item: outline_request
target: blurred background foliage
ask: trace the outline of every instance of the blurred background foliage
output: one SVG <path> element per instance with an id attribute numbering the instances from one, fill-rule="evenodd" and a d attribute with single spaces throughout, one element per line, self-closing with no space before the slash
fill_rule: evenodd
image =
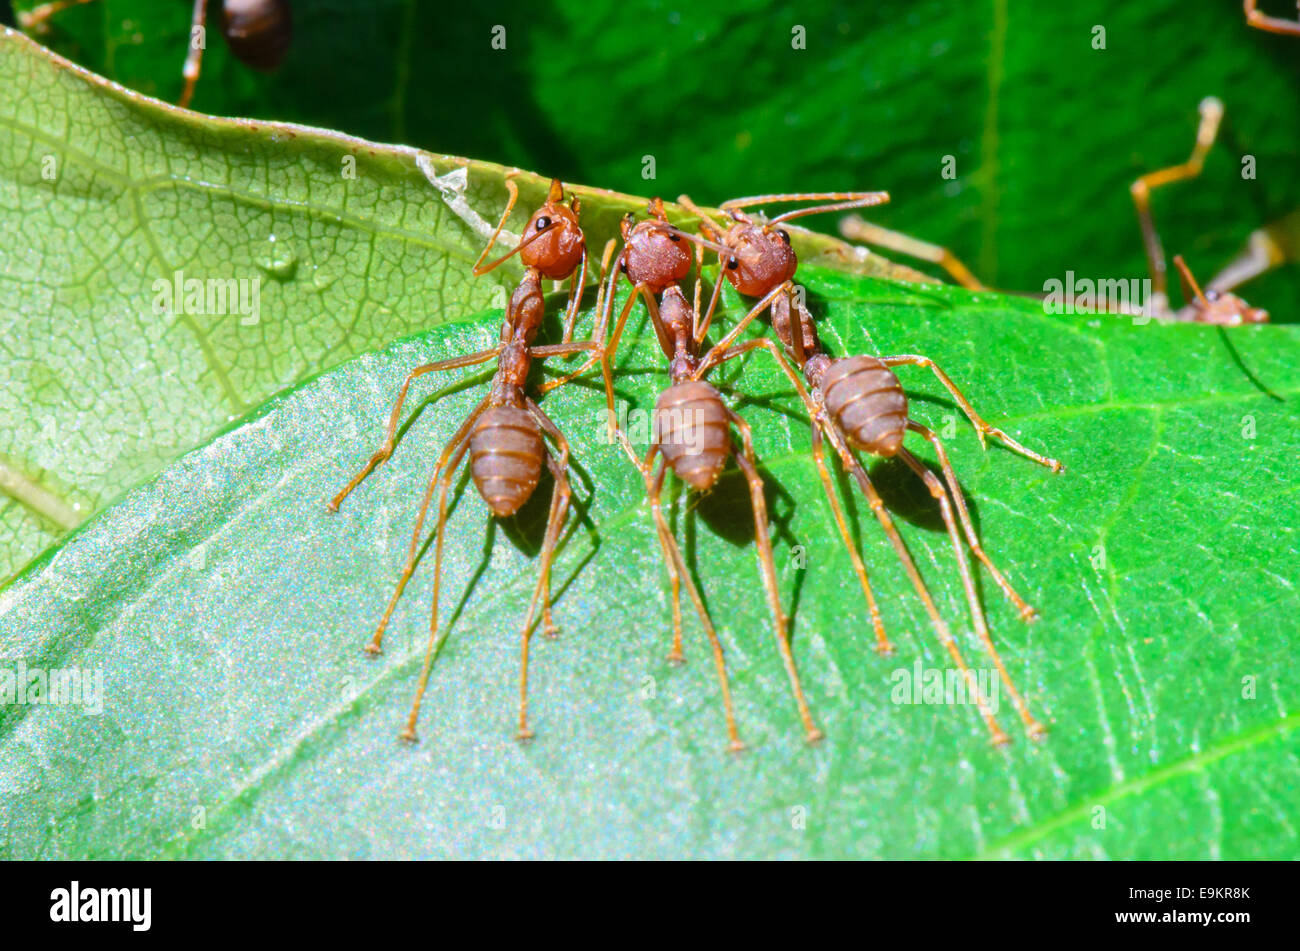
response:
<path id="1" fill-rule="evenodd" d="M 789 190 L 888 189 L 894 203 L 870 216 L 879 223 L 949 247 L 992 287 L 1035 291 L 1068 269 L 1092 279 L 1147 276 L 1128 185 L 1138 174 L 1185 160 L 1193 142 L 1200 99 L 1215 94 L 1226 103 L 1226 122 L 1201 178 L 1157 192 L 1154 211 L 1169 254 L 1181 252 L 1204 281 L 1220 269 L 1255 229 L 1300 207 L 1300 40 L 1248 29 L 1238 0 L 1111 0 L 1050 4 L 1013 0 L 796 4 L 747 0 L 627 3 L 604 0 L 541 0 L 457 5 L 409 0 L 294 0 L 295 44 L 280 71 L 262 76 L 240 65 L 214 35 L 193 106 L 199 111 L 301 122 L 434 151 L 512 164 L 572 181 L 647 195 L 682 193 L 713 203 L 742 194 Z M 59 12 L 39 39 L 70 58 L 133 88 L 173 101 L 178 94 L 191 6 L 189 0 L 101 0 Z M 1300 275 L 1291 264 L 1255 282 L 1243 295 L 1281 321 L 1295 321 Z M 1242 179 L 1242 155 L 1255 156 L 1257 178 Z M 1272 0 L 1267 12 L 1291 16 L 1290 0 Z M 945 155 L 954 157 L 956 178 L 941 176 Z M 648 155 L 654 158 L 654 180 L 644 178 Z M 33 0 L 13 0 L 19 12 L 37 5 Z M 798 26 L 806 48 L 793 48 Z M 830 217 L 810 224 L 832 230 Z"/>

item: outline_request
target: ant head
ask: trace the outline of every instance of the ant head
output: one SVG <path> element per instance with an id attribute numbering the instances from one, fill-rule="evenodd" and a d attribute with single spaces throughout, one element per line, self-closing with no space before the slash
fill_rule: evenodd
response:
<path id="1" fill-rule="evenodd" d="M 569 206 L 564 205 L 563 185 L 557 180 L 552 180 L 547 200 L 530 218 L 521 237 L 520 257 L 525 266 L 535 268 L 548 279 L 557 280 L 569 277 L 580 263 L 585 246 L 583 233 L 578 220 L 579 201 L 575 195 Z"/>
<path id="2" fill-rule="evenodd" d="M 625 245 L 621 266 L 633 284 L 645 284 L 657 294 L 670 285 L 677 284 L 686 279 L 692 267 L 692 253 L 690 237 L 670 226 L 661 199 L 655 198 L 646 209 L 652 217 L 629 228 L 629 219 L 625 218 L 623 230 Z"/>
<path id="3" fill-rule="evenodd" d="M 740 294 L 751 297 L 760 297 L 794 276 L 798 261 L 787 231 L 779 226 L 761 226 L 740 215 L 729 229 L 724 241 L 731 253 L 720 257 L 722 272 Z"/>
<path id="4" fill-rule="evenodd" d="M 1267 310 L 1250 306 L 1241 298 L 1231 293 L 1208 290 L 1205 293 L 1205 304 L 1199 306 L 1201 321 L 1217 325 L 1234 326 L 1245 324 L 1267 323 L 1270 319 Z"/>
<path id="5" fill-rule="evenodd" d="M 1267 322 L 1270 318 L 1266 310 L 1249 306 L 1239 297 L 1228 292 L 1209 289 L 1203 292 L 1180 254 L 1174 256 L 1174 263 L 1179 272 L 1184 296 L 1190 306 L 1195 309 L 1197 322 L 1226 326 Z"/>

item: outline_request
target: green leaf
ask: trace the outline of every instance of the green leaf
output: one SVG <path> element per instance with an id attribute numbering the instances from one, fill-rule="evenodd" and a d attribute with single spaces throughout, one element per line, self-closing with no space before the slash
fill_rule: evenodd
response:
<path id="1" fill-rule="evenodd" d="M 0 180 L 0 415 L 0 579 L 5 579 L 61 533 L 283 387 L 401 335 L 468 315 L 500 298 L 519 272 L 505 267 L 476 282 L 469 271 L 485 241 L 451 210 L 415 164 L 422 156 L 439 176 L 463 167 L 468 175 L 467 204 L 493 222 L 505 206 L 504 168 L 295 126 L 210 118 L 167 107 L 78 69 L 7 29 L 0 39 Z M 219 315 L 157 311 L 158 284 L 182 279 L 258 281 L 257 309 Z M 579 186 L 589 244 L 596 256 L 624 213 L 644 207 L 644 199 Z M 515 231 L 545 194 L 547 179 L 521 172 Z M 822 235 L 803 237 L 805 253 L 841 253 L 846 245 Z M 881 273 L 906 273 L 875 256 L 857 265 Z"/>
<path id="2" fill-rule="evenodd" d="M 677 531 L 726 649 L 746 753 L 727 755 L 716 683 L 698 624 L 687 614 L 687 665 L 670 666 L 667 587 L 637 472 L 602 437 L 600 387 L 589 381 L 557 389 L 542 404 L 573 443 L 578 516 L 556 563 L 558 641 L 535 638 L 530 713 L 538 737 L 526 747 L 513 741 L 520 621 L 535 575 L 545 491 L 516 519 L 494 524 L 469 486 L 449 522 L 439 650 L 415 748 L 396 740 L 418 677 L 432 590 L 427 556 L 396 612 L 383 657 L 361 654 L 399 570 L 418 502 L 438 451 L 484 388 L 474 371 L 420 384 L 426 398 L 393 457 L 332 516 L 323 503 L 372 452 L 402 375 L 416 363 L 489 345 L 497 336 L 498 310 L 398 341 L 285 392 L 97 517 L 0 595 L 0 654 L 33 667 L 102 671 L 103 711 L 35 703 L 0 710 L 0 851 L 6 857 L 599 856 L 1297 858 L 1297 843 L 1297 563 L 1294 510 L 1299 341 L 1291 327 L 1215 329 L 1045 315 L 1040 305 L 1012 298 L 844 276 L 806 265 L 800 270 L 828 346 L 838 354 L 920 352 L 937 359 L 990 421 L 1069 466 L 1056 476 L 994 445 L 985 453 L 929 372 L 901 370 L 916 419 L 955 433 L 947 442 L 989 552 L 1043 616 L 1023 626 L 984 575 L 984 602 L 1008 667 L 1051 733 L 1037 745 L 1022 737 L 1004 694 L 1001 715 L 1015 742 L 994 749 L 972 706 L 893 703 L 896 670 L 946 667 L 947 658 L 861 498 L 853 516 L 898 654 L 882 659 L 810 459 L 806 418 L 763 352 L 713 374 L 753 429 L 772 508 L 779 582 L 808 696 L 826 740 L 804 743 L 762 602 L 743 481 L 733 468 L 710 496 L 678 502 Z M 880 461 L 871 469 L 944 613 L 975 667 L 990 666 L 972 634 L 950 548 L 924 489 L 901 467 Z M 618 361 L 620 400 L 647 409 L 666 377 L 641 309 Z"/>

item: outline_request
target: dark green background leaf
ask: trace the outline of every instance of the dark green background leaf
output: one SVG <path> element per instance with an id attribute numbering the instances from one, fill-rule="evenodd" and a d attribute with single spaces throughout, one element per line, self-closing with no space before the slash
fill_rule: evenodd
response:
<path id="1" fill-rule="evenodd" d="M 536 564 L 532 551 L 546 499 L 498 528 L 490 555 L 484 548 L 485 507 L 467 490 L 450 524 L 445 613 L 469 590 L 439 657 L 416 749 L 394 740 L 416 680 L 432 588 L 427 558 L 396 615 L 387 654 L 370 662 L 360 652 L 397 572 L 416 506 L 437 449 L 476 398 L 465 388 L 420 412 L 393 459 L 333 517 L 322 504 L 376 445 L 389 402 L 409 366 L 492 342 L 499 313 L 434 329 L 348 363 L 286 394 L 127 496 L 0 595 L 0 653 L 36 666 L 102 668 L 107 696 L 102 717 L 55 706 L 8 707 L 0 724 L 0 846 L 7 857 L 615 856 L 1297 858 L 1297 751 L 1295 482 L 1298 339 L 1291 328 L 1214 329 L 1047 316 L 1036 305 L 1004 297 L 846 277 L 803 268 L 828 343 L 837 353 L 921 351 L 941 361 L 990 420 L 1068 463 L 1056 477 L 996 447 L 983 454 L 964 421 L 949 445 L 990 551 L 1045 615 L 1035 627 L 1022 626 L 986 581 L 985 598 L 1004 657 L 1052 732 L 1045 742 L 992 749 L 972 708 L 891 704 L 891 671 L 946 661 L 874 524 L 856 516 L 899 655 L 876 657 L 846 557 L 832 535 L 789 387 L 761 355 L 716 375 L 753 425 L 770 487 L 781 582 L 810 699 L 829 738 L 814 748 L 803 743 L 761 604 L 741 482 L 734 470 L 678 526 L 729 653 L 741 727 L 751 751 L 727 756 L 714 682 L 697 626 L 688 627 L 688 666 L 669 666 L 666 588 L 636 473 L 600 436 L 598 389 L 571 385 L 544 402 L 574 444 L 583 514 L 558 562 L 560 639 L 537 648 L 532 712 L 539 736 L 526 748 L 512 741 L 519 619 Z M 915 480 L 883 462 L 873 469 L 946 615 L 980 667 L 945 537 Z M 620 397 L 646 408 L 664 379 L 648 327 L 636 321 L 637 345 L 620 355 Z M 925 370 L 904 372 L 916 416 L 939 427 L 953 409 Z M 794 567 L 794 544 L 806 546 L 807 569 Z"/>
<path id="2" fill-rule="evenodd" d="M 885 0 L 869 4 L 747 0 L 682 5 L 564 0 L 478 4 L 454 12 L 427 0 L 295 0 L 296 44 L 280 73 L 264 78 L 236 64 L 216 38 L 194 106 L 201 111 L 306 122 L 371 138 L 490 160 L 639 194 L 688 192 L 704 201 L 771 191 L 861 188 L 890 190 L 895 202 L 871 215 L 883 224 L 950 246 L 991 286 L 1032 290 L 1069 269 L 1095 277 L 1144 277 L 1146 264 L 1127 187 L 1138 174 L 1185 160 L 1193 142 L 1198 101 L 1215 94 L 1227 104 L 1226 126 L 1201 180 L 1169 189 L 1156 198 L 1157 218 L 1171 253 L 1183 252 L 1199 273 L 1212 274 L 1243 244 L 1251 230 L 1300 208 L 1300 63 L 1294 40 L 1247 28 L 1239 2 L 1097 0 L 1050 4 L 1021 0 L 967 3 Z M 162 9 L 152 0 L 102 0 L 81 11 L 67 11 L 49 40 L 81 62 L 148 94 L 176 97 L 190 5 Z M 1294 320 L 1300 277 L 1293 266 L 1253 284 L 1249 296 L 1283 320 Z M 1241 156 L 1257 159 L 1257 179 L 1241 179 Z M 939 175 L 946 155 L 956 158 L 956 181 Z M 657 159 L 654 185 L 642 179 L 646 155 Z M 806 30 L 806 50 L 791 49 L 793 27 Z M 490 45 L 497 26 L 505 28 L 505 50 Z M 1105 29 L 1105 50 L 1092 48 L 1097 27 Z"/>

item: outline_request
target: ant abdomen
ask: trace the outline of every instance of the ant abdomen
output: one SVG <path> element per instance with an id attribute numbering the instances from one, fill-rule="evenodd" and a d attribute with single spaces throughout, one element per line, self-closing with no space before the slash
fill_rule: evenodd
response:
<path id="1" fill-rule="evenodd" d="M 288 0 L 224 0 L 221 7 L 221 29 L 230 49 L 241 62 L 254 69 L 268 71 L 275 69 L 283 60 L 292 39 L 292 18 Z"/>
<path id="2" fill-rule="evenodd" d="M 826 409 L 838 426 L 856 448 L 883 457 L 894 456 L 902 446 L 907 418 L 907 400 L 895 373 L 877 358 L 865 354 L 832 361 L 819 384 Z"/>
<path id="3" fill-rule="evenodd" d="M 539 424 L 524 408 L 512 406 L 494 406 L 485 410 L 475 425 L 470 441 L 470 465 L 472 477 L 479 492 L 496 516 L 507 517 L 517 512 L 531 495 L 539 480 L 545 450 Z"/>
<path id="4" fill-rule="evenodd" d="M 706 491 L 715 484 L 731 451 L 730 419 L 719 392 L 709 383 L 702 381 L 687 381 L 672 385 L 660 394 L 655 406 L 655 422 L 661 451 L 667 464 L 679 478 L 694 490 Z"/>

